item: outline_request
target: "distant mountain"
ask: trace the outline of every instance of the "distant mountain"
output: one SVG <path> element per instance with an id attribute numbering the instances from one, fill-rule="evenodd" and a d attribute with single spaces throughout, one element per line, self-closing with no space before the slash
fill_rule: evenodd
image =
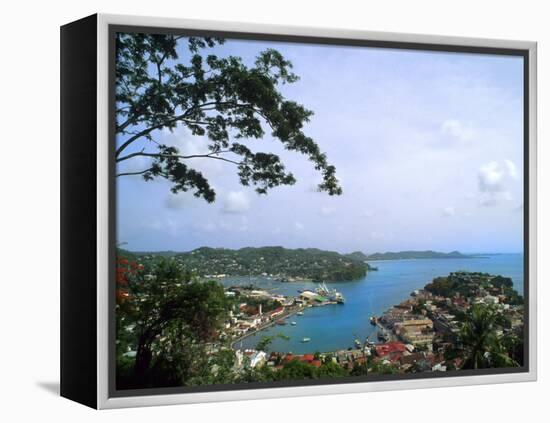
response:
<path id="1" fill-rule="evenodd" d="M 367 260 L 368 256 L 362 252 L 360 251 L 356 251 L 351 253 L 345 254 L 345 256 L 354 260 L 363 261 Z"/>
<path id="2" fill-rule="evenodd" d="M 429 250 L 425 251 L 409 251 L 391 252 L 377 253 L 371 254 L 366 256 L 366 260 L 372 261 L 373 260 L 391 260 L 414 259 L 437 259 L 460 258 L 472 258 L 477 256 L 473 255 L 469 255 L 463 254 L 458 251 L 454 251 L 447 253 L 433 251 Z"/>
<path id="3" fill-rule="evenodd" d="M 278 246 L 256 248 L 248 247 L 235 250 L 231 249 L 203 247 L 187 252 L 172 255 L 172 259 L 176 261 L 183 267 L 201 276 L 214 275 L 239 276 L 247 276 L 270 275 L 275 278 L 286 281 L 301 280 L 326 281 L 345 281 L 361 279 L 365 276 L 369 268 L 363 259 L 358 259 L 332 251 L 328 251 L 312 248 L 289 249 Z M 158 255 L 154 253 L 144 253 L 153 259 L 161 255 L 166 257 L 168 253 L 164 252 Z"/>

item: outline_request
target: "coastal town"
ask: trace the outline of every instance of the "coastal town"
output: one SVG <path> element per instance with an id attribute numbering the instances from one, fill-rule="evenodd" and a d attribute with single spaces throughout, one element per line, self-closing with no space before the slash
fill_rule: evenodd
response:
<path id="1" fill-rule="evenodd" d="M 288 283 L 266 272 L 250 277 L 230 277 L 206 274 L 200 276 L 179 263 L 178 258 L 127 253 L 117 261 L 117 344 L 118 378 L 120 386 L 132 387 L 147 381 L 154 363 L 162 363 L 162 382 L 166 386 L 178 386 L 182 377 L 191 385 L 239 383 L 436 372 L 440 373 L 485 368 L 507 368 L 524 366 L 524 299 L 516 290 L 511 278 L 488 273 L 459 271 L 436 277 L 424 286 L 417 288 L 377 315 L 369 315 L 369 306 L 361 314 L 361 305 L 371 297 L 353 297 L 368 279 L 345 283 L 304 282 Z M 354 319 L 354 328 L 360 320 L 364 327 L 345 332 L 337 330 L 326 317 L 337 315 L 342 319 Z M 202 369 L 191 376 L 186 375 L 189 360 Z M 148 320 L 140 319 L 144 309 L 148 310 Z M 318 348 L 330 343 L 336 348 Z M 187 344 L 195 337 L 201 342 Z M 334 342 L 325 336 L 334 334 Z M 319 343 L 320 334 L 326 339 Z M 159 320 L 166 326 L 159 328 Z"/>
<path id="2" fill-rule="evenodd" d="M 325 288 L 318 288 L 317 292 L 303 291 L 296 297 L 273 295 L 266 291 L 249 289 L 229 288 L 225 293 L 230 296 L 239 295 L 243 298 L 268 301 L 279 305 L 267 311 L 262 310 L 262 304 L 251 308 L 246 301 L 239 304 L 239 313 L 232 313 L 225 327 L 224 335 L 237 340 L 232 343 L 237 359 L 236 366 L 267 367 L 275 371 L 282 369 L 289 362 L 296 361 L 317 367 L 329 361 L 349 371 L 368 362 L 372 368 L 382 373 L 441 372 L 460 369 L 464 366 L 466 358 L 462 351 L 460 333 L 468 314 L 473 307 L 486 306 L 494 310 L 499 319 L 494 331 L 498 338 L 509 336 L 521 338 L 524 324 L 524 307 L 509 278 L 474 272 L 454 272 L 443 278 L 437 278 L 423 288 L 413 291 L 409 298 L 389 309 L 380 316 L 370 316 L 370 323 L 377 328 L 368 339 L 355 339 L 354 345 L 341 350 L 297 355 L 290 352 L 239 348 L 239 339 L 259 332 L 270 325 L 286 325 L 289 317 L 297 313 L 303 313 L 307 308 L 336 304 L 331 299 L 323 296 Z M 301 342 L 308 342 L 307 338 Z"/>
<path id="3" fill-rule="evenodd" d="M 329 289 L 325 284 L 321 284 L 314 290 L 299 290 L 299 295 L 295 297 L 271 293 L 265 290 L 256 289 L 253 285 L 245 286 L 233 286 L 227 289 L 225 293 L 227 297 L 234 297 L 244 299 L 238 306 L 238 313 L 229 312 L 229 320 L 225 325 L 225 331 L 223 336 L 239 340 L 274 324 L 282 326 L 287 324 L 286 319 L 295 314 L 299 316 L 303 314 L 305 309 L 309 307 L 318 307 L 332 305 L 345 304 L 345 299 L 342 294 L 333 289 Z M 232 343 L 237 346 L 237 340 Z M 306 338 L 302 342 L 309 342 Z M 294 320 L 290 325 L 295 325 Z"/>

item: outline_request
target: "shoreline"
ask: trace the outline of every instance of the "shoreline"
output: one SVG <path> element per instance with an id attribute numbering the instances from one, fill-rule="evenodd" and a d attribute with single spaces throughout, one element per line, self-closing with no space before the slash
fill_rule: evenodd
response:
<path id="1" fill-rule="evenodd" d="M 267 349 L 267 351 L 274 352 L 291 352 L 299 351 L 304 354 L 311 352 L 315 350 L 332 352 L 337 351 L 349 351 L 350 346 L 353 350 L 353 344 L 349 339 L 352 339 L 351 334 L 355 333 L 351 331 L 347 341 L 341 334 L 335 334 L 335 338 L 334 342 L 317 341 L 316 337 L 306 331 L 301 331 L 295 332 L 289 328 L 281 328 L 281 334 L 291 334 L 296 333 L 288 346 L 284 345 L 279 342 Z M 500 270 L 501 265 L 501 261 L 496 261 L 494 265 L 483 266 L 473 265 L 469 268 L 462 270 L 467 273 L 487 273 L 492 275 L 496 275 L 502 273 L 511 279 L 513 283 L 513 289 L 523 295 L 521 274 L 516 275 L 514 272 L 515 267 L 505 267 Z M 385 343 L 382 339 L 378 339 L 378 332 L 384 332 L 390 335 L 388 341 L 400 340 L 399 336 L 393 334 L 391 328 L 386 326 L 379 321 L 378 324 L 366 330 L 366 334 L 362 328 L 357 327 L 356 332 L 359 336 L 361 342 L 367 340 L 373 344 Z M 277 321 L 273 321 L 258 327 L 252 331 L 240 336 L 230 343 L 232 350 L 240 349 L 239 343 L 255 335 L 266 329 L 269 335 L 275 331 L 269 328 Z M 405 278 L 404 283 L 411 284 L 410 279 L 417 279 L 413 286 L 409 286 L 411 291 L 420 290 L 424 289 L 426 283 L 430 283 L 430 279 L 425 279 L 423 283 L 418 277 L 425 278 L 432 278 L 431 274 L 427 276 L 422 272 L 423 266 L 419 272 L 414 272 L 419 274 Z M 372 313 L 378 317 L 382 316 L 384 313 L 401 302 L 411 298 L 413 296 L 404 292 L 402 297 L 396 298 L 383 310 L 365 310 L 365 313 Z M 443 259 L 431 260 L 408 260 L 381 260 L 387 263 L 401 261 L 412 262 L 433 261 L 443 262 L 447 261 Z M 312 336 L 312 345 L 300 344 L 301 336 Z M 255 344 L 253 339 L 250 339 L 242 349 L 254 349 Z M 291 312 L 280 316 L 278 320 L 289 317 L 295 314 L 300 309 L 296 309 Z M 446 269 L 447 265 L 442 265 L 440 270 L 442 275 L 448 272 L 457 272 L 455 271 Z M 498 256 L 519 256 L 519 254 L 501 254 Z M 316 323 L 307 322 L 313 329 L 317 328 Z M 513 259 L 510 264 L 515 266 L 516 259 Z M 503 263 L 508 264 L 508 257 Z M 338 318 L 347 318 L 340 315 L 339 313 Z M 256 339 L 259 343 L 261 335 Z M 276 345 L 281 348 L 272 349 Z M 357 313 L 352 313 L 351 319 Z M 306 311 L 305 307 L 301 310 Z M 323 348 L 323 345 L 329 348 Z M 320 348 L 314 348 L 318 345 Z M 477 259 L 483 258 L 478 256 Z"/>
<path id="2" fill-rule="evenodd" d="M 258 333 L 276 324 L 278 320 L 285 319 L 300 312 L 310 307 L 296 307 L 296 308 L 286 313 L 284 313 L 277 318 L 264 324 L 250 332 L 242 336 L 231 342 L 231 348 L 235 351 L 241 348 L 236 348 L 236 344 L 250 337 L 254 336 Z"/>
<path id="3" fill-rule="evenodd" d="M 304 311 L 311 307 L 299 307 L 287 313 L 282 315 L 277 319 L 266 323 L 253 331 L 242 336 L 230 342 L 230 348 L 236 351 L 242 349 L 237 346 L 238 343 L 259 333 L 277 324 L 277 320 L 285 319 L 296 314 L 300 311 Z M 368 335 L 365 340 L 373 344 L 378 344 L 381 342 L 377 339 L 373 340 L 369 339 L 374 336 L 375 338 L 380 330 L 390 334 L 393 341 L 396 337 L 385 327 L 379 322 L 376 323 L 377 330 Z M 358 351 L 358 348 L 345 347 L 323 352 L 320 354 L 334 354 L 343 351 L 347 352 L 352 351 Z M 284 353 L 280 351 L 275 351 L 278 353 Z M 244 348 L 247 349 L 256 349 L 254 348 Z M 336 303 L 329 305 L 338 305 Z"/>

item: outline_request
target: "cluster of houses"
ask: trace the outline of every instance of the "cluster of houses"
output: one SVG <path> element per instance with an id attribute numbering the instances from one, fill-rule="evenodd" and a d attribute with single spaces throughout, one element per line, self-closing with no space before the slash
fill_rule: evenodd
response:
<path id="1" fill-rule="evenodd" d="M 510 304 L 500 288 L 487 283 L 481 284 L 476 280 L 471 282 L 471 289 L 461 292 L 453 292 L 451 296 L 438 295 L 427 289 L 415 290 L 408 299 L 390 308 L 379 318 L 373 319 L 373 323 L 379 325 L 380 332 L 387 335 L 383 342 L 376 344 L 356 345 L 356 349 L 350 348 L 329 353 L 296 355 L 282 352 L 273 352 L 269 354 L 263 351 L 249 350 L 237 351 L 239 363 L 243 363 L 247 356 L 251 367 L 267 365 L 277 370 L 293 359 L 318 367 L 328 360 L 350 370 L 370 357 L 371 362 L 387 365 L 400 372 L 446 371 L 450 368 L 460 368 L 463 363 L 463 358 L 445 359 L 446 350 L 456 344 L 464 316 L 474 304 L 489 304 L 504 316 L 502 325 L 497 328 L 497 334 L 518 333 L 524 328 L 524 310 L 522 304 Z M 256 314 L 232 317 L 231 328 L 238 333 L 244 333 L 263 324 L 276 321 L 291 307 L 311 306 L 324 300 L 318 293 L 305 291 L 297 298 L 284 298 L 288 304 L 266 313 L 262 313 L 261 308 Z M 264 290 L 250 295 L 270 296 Z M 491 276 L 483 276 L 483 281 L 487 282 Z"/>
<path id="2" fill-rule="evenodd" d="M 278 323 L 284 324 L 284 318 L 290 314 L 298 312 L 303 308 L 332 304 L 339 302 L 330 297 L 321 295 L 319 293 L 307 290 L 301 291 L 298 297 L 280 295 L 271 293 L 265 290 L 253 289 L 249 287 L 241 287 L 235 286 L 226 290 L 225 294 L 230 297 L 240 296 L 238 298 L 243 298 L 243 302 L 238 305 L 238 311 L 229 313 L 228 320 L 225 325 L 225 331 L 232 339 L 243 337 L 251 332 L 259 330 L 271 324 Z M 275 309 L 263 310 L 261 301 L 267 301 L 278 305 Z M 257 305 L 250 305 L 250 303 L 255 304 L 260 303 Z"/>
<path id="3" fill-rule="evenodd" d="M 298 354 L 275 352 L 267 353 L 263 351 L 249 350 L 237 350 L 237 366 L 243 366 L 246 361 L 250 367 L 265 366 L 270 367 L 274 370 L 278 370 L 291 361 L 296 360 L 320 368 L 323 362 L 331 361 L 348 370 L 352 370 L 356 365 L 363 365 L 368 357 L 377 362 L 397 368 L 401 371 L 406 371 L 414 367 L 414 371 L 446 371 L 447 367 L 443 354 L 424 351 L 416 351 L 413 345 L 397 341 L 390 341 L 373 347 L 367 350 L 340 350 L 332 353 L 312 354 Z"/>
<path id="4" fill-rule="evenodd" d="M 498 292 L 500 288 L 477 286 L 470 296 L 456 294 L 451 297 L 436 295 L 426 290 L 416 290 L 411 294 L 411 298 L 389 309 L 377 320 L 387 332 L 391 334 L 391 341 L 375 346 L 375 359 L 397 366 L 399 370 L 408 371 L 413 365 L 417 371 L 438 370 L 444 372 L 450 363 L 445 361 L 443 352 L 457 340 L 461 325 L 458 315 L 465 313 L 475 304 L 485 304 L 493 306 L 502 314 L 504 323 L 497 331 L 498 336 L 512 331 L 516 332 L 523 329 L 523 305 L 512 305 L 506 302 L 507 298 Z M 460 366 L 461 359 L 456 359 L 452 364 L 456 367 Z"/>
<path id="5" fill-rule="evenodd" d="M 302 301 L 298 301 L 293 297 L 289 297 L 277 294 L 273 294 L 265 290 L 253 289 L 248 289 L 240 287 L 232 287 L 226 290 L 226 295 L 231 297 L 239 294 L 239 298 L 243 298 L 243 302 L 238 305 L 238 310 L 229 312 L 228 319 L 225 324 L 225 331 L 228 336 L 234 339 L 239 338 L 274 323 L 303 305 Z M 268 301 L 278 306 L 273 309 L 266 311 L 263 310 L 262 301 Z M 252 305 L 248 303 L 257 304 L 259 305 Z"/>

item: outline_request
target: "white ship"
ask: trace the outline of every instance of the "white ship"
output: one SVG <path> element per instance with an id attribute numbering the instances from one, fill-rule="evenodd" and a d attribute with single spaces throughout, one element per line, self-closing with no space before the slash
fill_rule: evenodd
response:
<path id="1" fill-rule="evenodd" d="M 323 296 L 328 298 L 331 302 L 332 301 L 336 302 L 340 304 L 344 304 L 345 303 L 345 299 L 342 294 L 334 289 L 331 289 L 327 287 L 325 283 L 320 283 L 316 289 L 316 293 Z"/>

